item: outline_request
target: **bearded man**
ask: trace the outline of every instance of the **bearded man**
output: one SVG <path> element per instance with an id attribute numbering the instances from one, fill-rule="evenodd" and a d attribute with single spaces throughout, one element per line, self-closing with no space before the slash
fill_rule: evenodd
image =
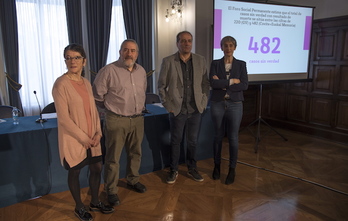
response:
<path id="1" fill-rule="evenodd" d="M 127 187 L 137 192 L 142 193 L 146 192 L 146 187 L 139 182 L 139 171 L 141 160 L 141 145 L 144 133 L 144 120 L 142 112 L 145 108 L 144 106 L 145 102 L 147 82 L 146 73 L 143 67 L 136 63 L 139 51 L 138 44 L 133 39 L 127 39 L 121 45 L 119 52 L 120 56 L 118 60 L 102 68 L 98 73 L 93 84 L 93 91 L 96 104 L 101 108 L 105 109 L 105 121 L 104 126 L 106 153 L 104 170 L 105 188 L 108 200 L 111 205 L 119 205 L 120 201 L 118 195 L 118 185 L 120 167 L 119 162 L 122 151 L 124 147 L 126 148 L 127 158 L 126 178 L 127 182 Z"/>

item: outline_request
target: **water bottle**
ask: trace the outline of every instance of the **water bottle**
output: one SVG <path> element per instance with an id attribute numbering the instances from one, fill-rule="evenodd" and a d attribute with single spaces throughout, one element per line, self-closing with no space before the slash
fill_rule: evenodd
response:
<path id="1" fill-rule="evenodd" d="M 15 107 L 14 107 L 12 111 L 13 124 L 16 125 L 20 124 L 19 123 L 18 117 L 19 113 L 19 109 Z"/>

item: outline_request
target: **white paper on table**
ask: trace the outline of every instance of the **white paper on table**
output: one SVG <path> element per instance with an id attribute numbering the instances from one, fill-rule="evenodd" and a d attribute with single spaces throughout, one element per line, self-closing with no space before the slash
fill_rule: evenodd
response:
<path id="1" fill-rule="evenodd" d="M 159 107 L 163 107 L 162 103 L 153 103 L 152 105 L 158 106 Z"/>
<path id="2" fill-rule="evenodd" d="M 50 119 L 57 118 L 57 113 L 44 113 L 46 114 L 42 114 L 42 119 Z"/>

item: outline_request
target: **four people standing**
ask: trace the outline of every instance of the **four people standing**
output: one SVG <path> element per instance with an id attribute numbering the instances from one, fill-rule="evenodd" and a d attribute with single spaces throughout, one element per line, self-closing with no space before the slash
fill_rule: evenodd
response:
<path id="1" fill-rule="evenodd" d="M 68 171 L 68 180 L 69 188 L 76 204 L 74 213 L 82 220 L 91 220 L 92 216 L 85 208 L 81 200 L 80 193 L 79 179 L 80 169 L 89 164 L 91 196 L 90 210 L 97 210 L 107 214 L 114 211 L 113 207 L 105 205 L 99 201 L 98 193 L 100 184 L 102 167 L 102 155 L 100 141 L 102 135 L 98 113 L 94 102 L 106 111 L 105 120 L 106 151 L 105 162 L 105 189 L 109 203 L 113 205 L 121 204 L 118 197 L 119 162 L 123 147 L 125 147 L 128 161 L 126 171 L 127 187 L 144 194 L 146 187 L 139 182 L 139 171 L 141 160 L 141 145 L 144 134 L 144 120 L 142 112 L 144 109 L 147 81 L 146 73 L 143 67 L 136 63 L 139 51 L 138 45 L 134 40 L 128 39 L 123 42 L 119 51 L 120 56 L 119 60 L 107 65 L 99 71 L 92 88 L 88 80 L 81 76 L 83 68 L 86 63 L 86 55 L 82 46 L 75 44 L 68 45 L 64 51 L 64 57 L 69 71 L 57 79 L 52 90 L 58 117 L 59 149 L 62 164 Z M 237 44 L 236 40 L 230 36 L 224 37 L 221 41 L 221 48 L 224 53 L 224 57 L 211 63 L 210 73 L 208 78 L 205 58 L 191 52 L 193 38 L 191 33 L 186 30 L 177 34 L 176 41 L 178 52 L 163 59 L 158 81 L 158 89 L 163 105 L 169 113 L 171 137 L 170 170 L 165 182 L 172 184 L 177 180 L 181 144 L 185 135 L 187 141 L 186 162 L 188 169 L 188 174 L 196 181 L 203 181 L 203 177 L 198 173 L 195 157 L 202 114 L 208 104 L 209 82 L 212 88 L 211 99 L 211 113 L 215 131 L 214 138 L 214 164 L 213 179 L 220 179 L 221 150 L 223 137 L 227 131 L 230 155 L 229 164 L 229 172 L 225 182 L 231 185 L 234 181 L 238 150 L 238 132 L 243 113 L 243 91 L 248 88 L 248 81 L 246 63 L 233 57 Z"/>
<path id="2" fill-rule="evenodd" d="M 223 138 L 227 134 L 229 145 L 229 171 L 224 184 L 230 184 L 234 182 L 238 151 L 238 135 L 243 113 L 243 102 L 244 100 L 243 91 L 248 89 L 248 79 L 246 66 L 246 62 L 234 58 L 233 54 L 237 46 L 236 40 L 230 36 L 226 36 L 221 40 L 220 45 L 225 57 L 212 61 L 209 75 L 210 83 L 212 90 L 210 101 L 211 107 L 211 114 L 215 130 L 213 147 L 214 151 L 214 168 L 212 176 L 214 180 L 220 179 L 221 150 Z"/>
<path id="3" fill-rule="evenodd" d="M 146 187 L 139 182 L 139 171 L 142 153 L 141 148 L 144 132 L 144 119 L 142 113 L 145 103 L 145 95 L 147 84 L 147 80 L 146 73 L 143 67 L 136 63 L 139 51 L 138 45 L 134 40 L 128 39 L 123 42 L 119 51 L 120 56 L 119 60 L 107 65 L 99 71 L 93 85 L 93 89 L 94 97 L 98 106 L 105 109 L 106 113 L 105 118 L 105 140 L 106 150 L 104 174 L 105 182 L 105 189 L 108 196 L 109 204 L 116 205 L 120 204 L 117 185 L 119 178 L 120 165 L 119 161 L 124 146 L 128 157 L 127 158 L 126 178 L 128 187 L 138 192 L 143 193 L 146 191 Z"/>
<path id="4" fill-rule="evenodd" d="M 170 172 L 165 182 L 171 184 L 175 182 L 178 175 L 178 166 L 180 154 L 180 148 L 183 137 L 184 130 L 187 141 L 186 162 L 188 169 L 188 175 L 192 177 L 195 181 L 203 181 L 203 177 L 198 173 L 197 169 L 195 156 L 196 152 L 198 137 L 201 121 L 201 115 L 207 106 L 209 89 L 209 83 L 206 65 L 206 61 L 204 57 L 197 54 L 191 53 L 193 40 L 192 34 L 186 30 L 177 34 L 176 41 L 178 52 L 163 59 L 158 81 L 158 89 L 163 105 L 169 113 L 171 138 L 170 165 Z"/>

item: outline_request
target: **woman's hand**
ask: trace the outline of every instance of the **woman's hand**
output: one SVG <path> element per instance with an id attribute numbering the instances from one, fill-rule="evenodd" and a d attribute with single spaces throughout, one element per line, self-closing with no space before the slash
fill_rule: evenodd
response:
<path id="1" fill-rule="evenodd" d="M 83 145 L 86 150 L 92 147 L 93 145 L 93 140 L 91 139 L 90 138 L 87 142 L 83 143 Z"/>
<path id="2" fill-rule="evenodd" d="M 219 80 L 218 76 L 217 75 L 213 75 L 213 79 L 215 80 Z"/>
<path id="3" fill-rule="evenodd" d="M 89 148 L 98 146 L 99 142 L 100 144 L 101 135 L 99 134 L 95 134 L 93 138 L 91 139 L 90 139 L 84 143 L 83 144 L 83 145 L 85 149 L 89 149 Z"/>
<path id="4" fill-rule="evenodd" d="M 239 84 L 240 83 L 240 79 L 233 78 L 233 80 L 232 78 L 233 84 Z"/>
<path id="5" fill-rule="evenodd" d="M 95 147 L 96 146 L 100 143 L 101 135 L 97 134 L 92 138 L 92 146 L 90 147 Z"/>

